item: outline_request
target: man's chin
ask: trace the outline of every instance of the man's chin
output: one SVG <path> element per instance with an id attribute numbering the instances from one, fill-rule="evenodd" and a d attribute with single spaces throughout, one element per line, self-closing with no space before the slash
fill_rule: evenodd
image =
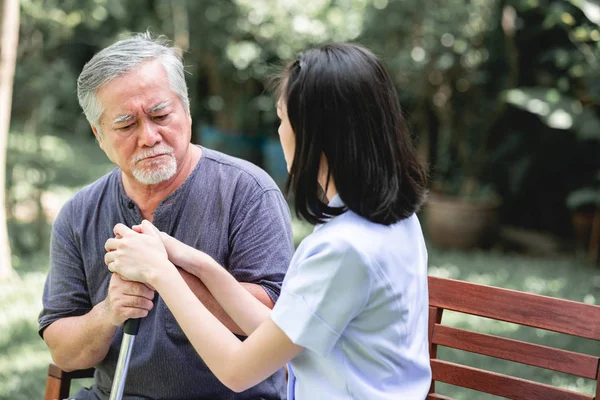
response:
<path id="1" fill-rule="evenodd" d="M 153 185 L 161 183 L 166 181 L 170 179 L 175 175 L 176 171 L 175 169 L 149 170 L 145 170 L 137 169 L 133 171 L 133 176 L 135 180 L 142 184 L 147 185 Z"/>
<path id="2" fill-rule="evenodd" d="M 131 171 L 135 180 L 140 183 L 146 185 L 154 185 L 169 180 L 176 174 L 177 168 L 177 163 L 174 157 L 165 154 L 157 157 L 143 159 L 132 165 Z"/>

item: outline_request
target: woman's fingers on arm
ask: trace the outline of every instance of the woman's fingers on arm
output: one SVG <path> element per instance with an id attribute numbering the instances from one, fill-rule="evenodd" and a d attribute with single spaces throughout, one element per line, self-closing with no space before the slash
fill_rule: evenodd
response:
<path id="1" fill-rule="evenodd" d="M 136 227 L 139 227 L 140 225 L 133 226 L 131 229 L 120 223 L 114 226 L 113 232 L 116 236 L 113 238 L 109 238 L 105 243 L 105 250 L 110 251 L 115 250 L 121 242 L 120 239 L 122 239 L 126 233 L 131 232 L 135 232 Z"/>
<path id="2" fill-rule="evenodd" d="M 109 238 L 105 243 L 105 250 L 110 252 L 116 249 L 119 242 L 119 239 L 113 238 Z"/>
<path id="3" fill-rule="evenodd" d="M 121 223 L 117 223 L 119 224 L 116 224 L 113 230 L 113 232 L 118 238 L 119 234 L 121 237 L 125 237 L 125 235 L 133 231 L 125 225 Z"/>
<path id="4" fill-rule="evenodd" d="M 106 264 L 110 272 L 116 273 L 118 274 L 122 274 L 122 271 L 120 265 L 118 265 L 118 262 L 114 260 Z M 123 280 L 125 280 L 124 277 Z"/>
<path id="5" fill-rule="evenodd" d="M 143 233 L 153 236 L 160 236 L 160 232 L 151 222 L 147 220 L 143 220 L 141 225 Z"/>
<path id="6" fill-rule="evenodd" d="M 166 251 L 170 253 L 172 249 L 171 247 L 172 245 L 172 241 L 174 240 L 176 240 L 166 233 L 160 231 L 159 236 L 161 240 L 161 241 L 165 247 Z"/>
<path id="7" fill-rule="evenodd" d="M 132 269 L 127 267 L 127 264 L 122 261 L 119 256 L 115 254 L 117 252 L 110 252 L 105 254 L 105 262 L 109 270 L 120 277 L 120 282 L 128 282 L 132 277 L 130 276 L 133 271 Z"/>
<path id="8" fill-rule="evenodd" d="M 113 252 L 109 251 L 105 254 L 104 259 L 105 263 L 108 267 L 112 261 L 114 261 L 115 256 Z"/>

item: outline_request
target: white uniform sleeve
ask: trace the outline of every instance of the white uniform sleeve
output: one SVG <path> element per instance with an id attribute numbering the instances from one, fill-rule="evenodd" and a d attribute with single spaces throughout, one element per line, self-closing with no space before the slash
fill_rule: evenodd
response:
<path id="1" fill-rule="evenodd" d="M 292 269 L 284 282 L 281 294 L 271 314 L 272 319 L 295 344 L 310 349 L 319 355 L 324 356 L 332 349 L 350 321 L 363 310 L 368 301 L 370 289 L 370 269 L 366 259 L 347 243 L 323 243 L 309 256 L 298 262 L 297 267 Z"/>

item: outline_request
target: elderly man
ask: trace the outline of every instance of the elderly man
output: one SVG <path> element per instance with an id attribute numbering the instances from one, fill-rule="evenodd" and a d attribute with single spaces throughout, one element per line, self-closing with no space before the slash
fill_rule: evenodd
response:
<path id="1" fill-rule="evenodd" d="M 142 318 L 130 363 L 125 390 L 125 399 L 279 399 L 285 397 L 285 373 L 280 371 L 255 387 L 238 394 L 231 392 L 213 376 L 192 347 L 165 304 L 152 288 L 111 274 L 104 264 L 104 244 L 119 222 L 131 227 L 146 219 L 163 231 L 183 242 L 209 254 L 229 271 L 254 296 L 270 308 L 275 304 L 293 249 L 289 211 L 281 193 L 266 173 L 250 163 L 190 143 L 192 124 L 182 61 L 176 50 L 160 39 L 141 34 L 115 43 L 96 54 L 85 66 L 78 79 L 78 98 L 100 146 L 117 168 L 80 191 L 65 204 L 53 226 L 51 245 L 51 264 L 43 296 L 43 309 L 39 318 L 39 330 L 58 366 L 67 371 L 95 367 L 95 384 L 75 394 L 74 399 L 108 399 L 116 366 L 124 321 L 131 318 Z M 182 270 L 181 274 L 203 304 L 234 333 L 242 333 L 198 279 Z"/>

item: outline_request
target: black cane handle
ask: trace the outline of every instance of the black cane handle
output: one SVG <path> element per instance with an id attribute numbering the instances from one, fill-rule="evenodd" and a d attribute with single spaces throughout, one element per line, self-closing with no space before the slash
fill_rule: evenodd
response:
<path id="1" fill-rule="evenodd" d="M 124 327 L 124 333 L 131 335 L 137 335 L 139 328 L 141 318 L 137 318 L 135 319 L 129 319 L 125 322 Z"/>

